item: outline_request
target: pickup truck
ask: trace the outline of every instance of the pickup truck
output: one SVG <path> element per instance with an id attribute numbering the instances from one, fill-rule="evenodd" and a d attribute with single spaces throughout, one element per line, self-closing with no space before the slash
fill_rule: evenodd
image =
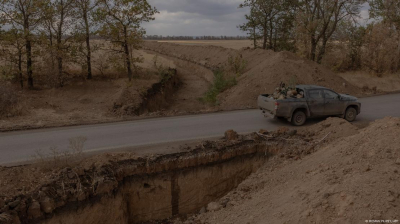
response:
<path id="1" fill-rule="evenodd" d="M 308 118 L 330 116 L 339 116 L 346 119 L 347 121 L 351 122 L 355 120 L 357 115 L 361 113 L 361 104 L 356 97 L 345 94 L 339 94 L 327 88 L 313 85 L 297 85 L 295 91 L 304 93 L 302 98 L 290 98 L 276 100 L 269 94 L 260 95 L 258 98 L 258 106 L 264 113 L 268 112 L 275 118 L 284 118 L 296 126 L 300 126 L 304 124 Z"/>

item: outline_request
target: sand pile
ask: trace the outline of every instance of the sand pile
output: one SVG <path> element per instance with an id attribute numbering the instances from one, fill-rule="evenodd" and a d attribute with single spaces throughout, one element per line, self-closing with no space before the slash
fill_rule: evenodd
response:
<path id="1" fill-rule="evenodd" d="M 214 211 L 205 212 L 189 218 L 188 222 L 209 223 L 365 223 L 365 220 L 399 220 L 400 192 L 398 187 L 400 183 L 399 171 L 400 167 L 400 118 L 387 118 L 377 121 L 358 133 L 331 143 L 314 153 L 299 160 L 289 160 L 282 157 L 275 157 L 264 167 L 250 177 L 235 190 L 224 197 L 217 203 L 225 203 L 226 206 Z M 333 127 L 338 124 L 336 120 L 329 120 L 311 128 L 315 131 L 324 125 L 331 124 L 327 129 L 336 130 L 338 134 L 346 124 L 340 124 L 338 128 Z"/>
<path id="2" fill-rule="evenodd" d="M 303 59 L 290 52 L 281 52 L 277 53 L 269 50 L 255 49 L 248 49 L 237 50 L 214 46 L 200 46 L 182 45 L 170 43 L 160 43 L 152 41 L 147 41 L 143 43 L 144 48 L 161 54 L 198 64 L 210 69 L 222 68 L 227 65 L 229 56 L 235 57 L 240 56 L 247 62 L 247 65 L 244 74 L 238 77 L 238 84 L 220 95 L 219 100 L 222 109 L 229 110 L 229 109 L 250 108 L 256 107 L 256 100 L 259 94 L 273 93 L 276 87 L 282 82 L 289 84 L 294 82 L 297 84 L 311 84 L 324 86 L 332 89 L 340 93 L 346 93 L 356 95 L 363 93 L 361 89 L 354 86 L 328 69 L 314 62 Z M 205 79 L 212 81 L 213 77 L 211 76 Z"/>

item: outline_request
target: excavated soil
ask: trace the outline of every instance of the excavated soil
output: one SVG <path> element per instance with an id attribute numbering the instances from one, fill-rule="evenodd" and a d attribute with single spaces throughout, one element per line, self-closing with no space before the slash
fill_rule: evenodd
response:
<path id="1" fill-rule="evenodd" d="M 183 60 L 203 66 L 211 70 L 222 68 L 227 66 L 229 56 L 241 56 L 247 63 L 244 74 L 238 77 L 238 84 L 219 95 L 220 109 L 227 110 L 235 109 L 252 108 L 256 108 L 256 99 L 261 94 L 273 92 L 280 82 L 303 84 L 313 84 L 327 87 L 341 93 L 352 94 L 358 96 L 363 94 L 361 88 L 354 86 L 338 75 L 321 65 L 301 58 L 290 52 L 275 52 L 266 50 L 245 48 L 240 50 L 231 49 L 215 46 L 199 46 L 183 45 L 168 43 L 150 42 L 148 41 L 143 44 L 145 49 L 175 58 Z M 212 76 L 208 78 L 212 80 Z"/>
<path id="2" fill-rule="evenodd" d="M 306 142 L 301 135 L 289 134 L 289 130 L 283 129 L 276 132 L 260 134 L 255 133 L 244 136 L 239 136 L 232 131 L 227 132 L 226 138 L 216 141 L 208 141 L 202 142 L 193 148 L 182 148 L 183 152 L 166 155 L 139 157 L 131 153 L 108 154 L 102 155 L 91 158 L 71 160 L 67 163 L 49 158 L 47 162 L 17 167 L 0 167 L 0 223 L 108 223 L 112 222 L 125 223 L 134 223 L 161 220 L 175 216 L 179 216 L 196 213 L 210 202 L 217 200 L 233 189 L 261 166 L 270 157 L 295 145 L 298 150 L 302 149 L 300 154 L 312 150 L 312 142 Z"/>
<path id="3" fill-rule="evenodd" d="M 239 136 L 232 130 L 226 132 L 225 138 L 217 141 L 204 141 L 193 147 L 182 148 L 182 152 L 172 154 L 141 157 L 129 153 L 105 154 L 90 158 L 77 160 L 63 165 L 51 161 L 18 167 L 0 167 L 0 223 L 107 223 L 111 222 L 126 223 L 267 223 L 356 223 L 368 220 L 397 220 L 400 193 L 397 187 L 400 183 L 398 172 L 400 163 L 400 141 L 397 137 L 400 133 L 400 118 L 386 118 L 375 122 L 366 128 L 360 130 L 341 118 L 329 118 L 323 122 L 306 128 L 290 129 L 283 127 L 274 132 L 265 130 L 245 136 Z"/>
<path id="4" fill-rule="evenodd" d="M 137 223 L 165 219 L 175 215 L 194 213 L 203 206 L 216 199 L 221 197 L 234 188 L 249 175 L 257 169 L 269 155 L 275 151 L 275 147 L 268 148 L 256 137 L 246 136 L 235 141 L 225 142 L 206 142 L 187 152 L 155 157 L 137 158 L 128 154 L 120 155 L 108 155 L 106 159 L 96 159 L 82 162 L 72 167 L 60 168 L 55 167 L 47 172 L 32 165 L 21 168 L 1 168 L 1 199 L 0 223 L 113 223 Z M 43 177 L 34 181 L 33 177 L 21 182 L 16 180 L 35 171 Z"/>
<path id="5" fill-rule="evenodd" d="M 330 119 L 309 129 L 313 131 L 323 130 L 325 133 L 315 133 L 319 138 L 327 132 L 336 132 L 337 136 L 331 135 L 326 138 L 339 137 L 307 156 L 301 157 L 288 157 L 284 155 L 272 159 L 264 166 L 238 186 L 239 187 L 221 199 L 230 201 L 224 208 L 220 207 L 218 211 L 203 212 L 189 218 L 185 223 L 346 223 L 389 222 L 396 223 L 399 219 L 400 193 L 399 189 L 400 179 L 399 171 L 400 167 L 400 119 L 388 117 L 374 122 L 366 128 L 357 131 L 354 127 L 349 131 L 349 124 L 336 119 Z M 175 220 L 176 224 L 183 221 Z"/>

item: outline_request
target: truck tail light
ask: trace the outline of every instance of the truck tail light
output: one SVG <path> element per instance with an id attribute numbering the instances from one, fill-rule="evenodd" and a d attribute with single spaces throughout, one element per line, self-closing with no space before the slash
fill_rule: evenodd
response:
<path id="1" fill-rule="evenodd" d="M 275 110 L 277 110 L 279 106 L 279 103 L 277 102 L 275 102 Z"/>

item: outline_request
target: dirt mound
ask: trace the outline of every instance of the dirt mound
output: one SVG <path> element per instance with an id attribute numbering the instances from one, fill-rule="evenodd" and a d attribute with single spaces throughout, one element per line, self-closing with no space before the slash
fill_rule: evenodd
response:
<path id="1" fill-rule="evenodd" d="M 316 140 L 322 140 L 326 142 L 330 142 L 337 139 L 345 137 L 351 136 L 358 133 L 358 128 L 347 121 L 343 119 L 335 117 L 330 117 L 325 120 L 315 125 L 305 128 L 305 134 L 310 137 L 311 137 Z"/>
<path id="2" fill-rule="evenodd" d="M 335 141 L 311 155 L 299 160 L 288 160 L 281 157 L 275 157 L 267 163 L 265 167 L 254 174 L 244 182 L 234 191 L 220 200 L 229 200 L 225 208 L 218 211 L 199 214 L 189 219 L 202 223 L 330 223 L 365 223 L 365 220 L 394 220 L 399 219 L 400 193 L 399 189 L 400 177 L 398 173 L 400 168 L 400 118 L 393 118 L 389 117 L 375 122 L 357 134 Z M 348 125 L 331 119 L 312 128 L 316 131 L 329 124 L 328 130 L 339 124 L 337 131 Z"/>
<path id="3" fill-rule="evenodd" d="M 257 107 L 256 100 L 259 94 L 272 93 L 281 82 L 303 84 L 311 84 L 324 86 L 332 89 L 338 92 L 359 95 L 363 92 L 361 89 L 352 85 L 344 79 L 328 69 L 314 62 L 303 59 L 292 53 L 288 52 L 274 52 L 269 50 L 253 49 L 248 48 L 240 50 L 229 49 L 216 46 L 199 46 L 183 45 L 168 43 L 162 43 L 150 41 L 146 41 L 143 45 L 145 49 L 200 65 L 212 70 L 227 66 L 229 56 L 235 57 L 239 55 L 248 63 L 243 75 L 238 78 L 238 84 L 230 89 L 220 94 L 219 99 L 221 109 L 228 110 L 232 109 L 251 108 Z M 214 78 L 209 75 L 205 78 L 211 82 Z"/>
<path id="4" fill-rule="evenodd" d="M 260 94 L 273 93 L 274 89 L 279 86 L 280 82 L 302 84 L 309 84 L 318 85 L 330 88 L 338 92 L 359 95 L 362 91 L 328 69 L 316 63 L 300 58 L 294 54 L 289 52 L 282 52 L 276 53 L 271 51 L 253 50 L 247 50 L 240 51 L 243 56 L 248 62 L 248 71 L 238 79 L 238 84 L 219 96 L 222 108 L 230 109 L 237 108 L 256 107 L 256 99 Z"/>

